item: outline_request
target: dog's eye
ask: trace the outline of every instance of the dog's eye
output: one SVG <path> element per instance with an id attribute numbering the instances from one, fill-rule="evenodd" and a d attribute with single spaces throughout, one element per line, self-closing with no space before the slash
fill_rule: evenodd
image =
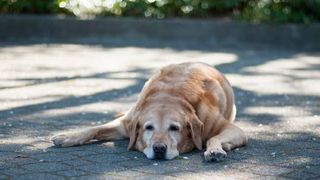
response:
<path id="1" fill-rule="evenodd" d="M 178 131 L 179 129 L 179 127 L 175 125 L 171 125 L 169 128 L 170 131 Z"/>
<path id="2" fill-rule="evenodd" d="M 144 128 L 147 130 L 151 130 L 150 131 L 154 130 L 154 127 L 152 125 L 148 125 Z"/>

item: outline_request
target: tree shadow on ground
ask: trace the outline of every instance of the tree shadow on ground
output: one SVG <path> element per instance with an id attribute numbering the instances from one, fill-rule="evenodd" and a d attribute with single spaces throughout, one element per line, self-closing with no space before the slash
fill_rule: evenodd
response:
<path id="1" fill-rule="evenodd" d="M 123 96 L 125 94 L 129 92 L 132 94 L 140 92 L 144 83 L 148 79 L 143 78 L 141 74 L 147 73 L 145 69 L 135 69 L 128 72 L 135 72 L 140 74 L 141 78 L 134 78 L 136 83 L 125 88 L 119 89 L 114 89 L 93 94 L 81 96 L 73 97 L 68 97 L 64 98 L 54 101 L 35 104 L 18 107 L 12 108 L 5 110 L 0 110 L 1 119 L 6 119 L 13 116 L 16 117 L 25 116 L 43 111 L 55 109 L 59 109 L 69 107 L 77 106 L 99 102 L 104 101 L 112 101 Z M 89 79 L 93 78 L 114 79 L 119 79 L 119 78 L 109 77 L 108 76 L 117 72 L 106 72 L 104 73 L 99 73 L 87 76 L 67 77 L 63 77 L 55 79 L 56 78 L 44 78 L 40 80 L 38 79 L 27 79 L 30 83 L 23 87 L 34 86 L 54 82 L 58 82 L 65 81 L 73 79 Z M 121 78 L 122 79 L 134 79 L 132 78 Z M 15 112 L 15 115 L 11 114 L 10 112 Z M 18 87 L 12 87 L 10 88 L 20 88 Z"/>
<path id="2" fill-rule="evenodd" d="M 314 141 L 313 138 L 320 139 L 318 134 L 301 130 L 293 132 L 286 131 L 278 138 L 276 131 L 270 132 L 260 132 L 251 136 L 249 144 L 245 147 L 229 153 L 227 160 L 221 163 L 205 163 L 201 157 L 203 152 L 195 151 L 185 154 L 188 160 L 179 158 L 172 161 L 155 161 L 147 160 L 141 152 L 126 151 L 127 141 L 116 141 L 110 146 L 105 142 L 70 148 L 46 148 L 45 152 L 40 148 L 31 149 L 30 147 L 43 143 L 45 148 L 51 143 L 46 140 L 37 140 L 25 143 L 9 143 L 0 145 L 0 152 L 11 152 L 20 149 L 26 149 L 25 151 L 12 153 L 6 157 L 0 167 L 6 168 L 10 163 L 14 166 L 26 166 L 32 163 L 36 164 L 47 155 L 45 162 L 52 163 L 57 162 L 67 164 L 69 168 L 101 174 L 116 172 L 120 174 L 127 171 L 144 172 L 154 175 L 162 174 L 179 177 L 194 173 L 213 173 L 222 171 L 229 168 L 238 171 L 246 171 L 258 175 L 281 175 L 285 177 L 297 177 L 293 173 L 307 174 L 311 177 L 316 177 L 320 175 L 316 168 L 319 164 L 319 151 L 320 145 L 318 141 Z M 316 95 L 280 94 L 262 94 L 239 87 L 234 87 L 238 108 L 238 117 L 240 121 L 255 124 L 273 125 L 283 121 L 283 118 L 290 116 L 285 114 L 263 113 L 256 114 L 245 111 L 253 107 L 268 107 L 281 108 L 287 106 L 298 108 L 303 104 L 304 108 L 311 116 L 320 114 L 319 105 L 320 97 Z M 1 131 L 9 138 L 16 135 L 10 131 L 21 123 L 18 119 L 46 111 L 66 108 L 109 101 L 116 101 L 130 91 L 132 95 L 139 94 L 146 79 L 145 75 L 150 73 L 153 69 L 142 69 L 137 68 L 128 71 L 139 74 L 138 78 L 134 78 L 135 83 L 124 88 L 108 90 L 88 95 L 73 97 L 65 97 L 54 101 L 20 106 L 0 111 L 1 122 L 11 123 L 14 128 L 2 127 Z M 129 43 L 121 42 L 117 44 L 97 43 L 83 43 L 88 46 L 94 44 L 107 48 L 127 46 L 135 46 L 147 48 L 170 48 L 178 51 L 191 50 L 223 52 L 234 53 L 238 56 L 238 60 L 232 63 L 217 65 L 218 69 L 227 74 L 248 75 L 254 76 L 258 74 L 245 72 L 245 68 L 258 66 L 285 58 L 290 58 L 302 52 L 290 51 L 280 51 L 269 55 L 267 50 L 251 50 L 243 52 L 222 47 L 205 47 L 205 43 L 199 46 L 166 43 L 150 46 L 140 45 L 135 42 Z M 45 119 L 49 124 L 33 121 L 25 121 L 23 127 L 16 127 L 16 131 L 35 132 L 33 135 L 41 134 L 43 136 L 54 127 L 60 130 L 82 125 L 91 122 L 112 119 L 113 112 L 107 113 L 85 112 L 88 117 L 83 117 L 78 114 L 59 115 Z M 85 76 L 40 78 L 27 78 L 18 80 L 27 81 L 25 86 L 1 87 L 2 89 L 28 87 L 55 82 L 61 82 L 69 80 L 98 78 L 107 79 L 118 79 L 110 76 L 115 72 L 104 72 Z M 296 70 L 303 71 L 318 70 L 319 65 L 302 68 Z M 293 81 L 301 78 L 292 74 L 284 75 L 279 72 L 278 76 L 289 76 Z M 278 172 L 263 170 L 271 166 L 283 170 Z M 16 157 L 21 154 L 30 154 L 27 158 Z M 73 159 L 57 158 L 65 157 L 66 153 Z"/>

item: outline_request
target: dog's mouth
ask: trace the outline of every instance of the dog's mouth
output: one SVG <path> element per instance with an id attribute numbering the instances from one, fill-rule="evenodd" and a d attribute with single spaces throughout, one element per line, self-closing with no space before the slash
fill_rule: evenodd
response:
<path id="1" fill-rule="evenodd" d="M 145 155 L 146 155 L 148 159 L 152 159 L 163 160 L 167 160 L 171 159 L 169 157 L 168 159 L 167 152 L 157 153 L 153 151 L 150 153 L 145 153 Z"/>
<path id="2" fill-rule="evenodd" d="M 169 149 L 166 143 L 158 142 L 150 146 L 143 150 L 143 152 L 147 157 L 149 159 L 166 160 L 174 159 L 175 157 L 179 155 L 179 152 L 177 150 Z"/>
<path id="3" fill-rule="evenodd" d="M 154 158 L 155 159 L 166 159 L 166 157 L 165 153 L 155 153 Z"/>

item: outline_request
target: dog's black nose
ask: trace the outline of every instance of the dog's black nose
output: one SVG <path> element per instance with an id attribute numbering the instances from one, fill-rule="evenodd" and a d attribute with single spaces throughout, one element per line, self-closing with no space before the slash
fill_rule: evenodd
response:
<path id="1" fill-rule="evenodd" d="M 153 150 L 157 158 L 163 158 L 165 154 L 167 149 L 167 145 L 163 143 L 155 143 L 153 146 Z"/>

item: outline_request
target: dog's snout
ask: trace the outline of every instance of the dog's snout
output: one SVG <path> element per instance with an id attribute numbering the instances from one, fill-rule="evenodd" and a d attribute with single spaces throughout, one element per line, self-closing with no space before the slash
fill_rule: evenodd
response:
<path id="1" fill-rule="evenodd" d="M 162 158 L 163 158 L 164 155 L 167 150 L 167 145 L 163 143 L 155 143 L 153 146 L 153 150 L 157 157 Z"/>

